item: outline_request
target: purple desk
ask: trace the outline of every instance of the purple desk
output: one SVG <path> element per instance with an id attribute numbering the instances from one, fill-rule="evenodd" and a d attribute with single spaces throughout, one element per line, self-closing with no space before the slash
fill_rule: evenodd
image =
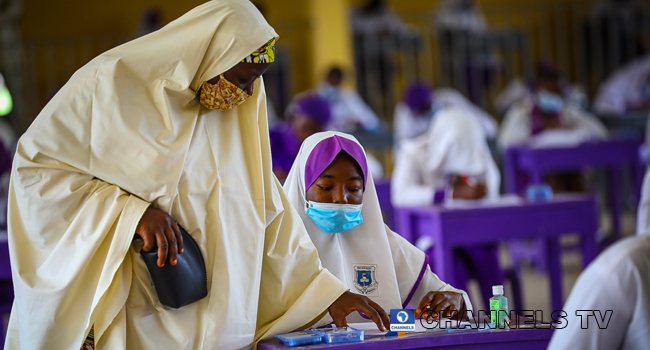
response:
<path id="1" fill-rule="evenodd" d="M 588 167 L 602 167 L 608 170 L 610 183 L 609 188 L 612 200 L 612 215 L 614 232 L 617 237 L 620 233 L 621 196 L 619 191 L 620 181 L 620 168 L 624 166 L 631 166 L 635 179 L 635 194 L 639 195 L 645 168 L 639 157 L 639 148 L 643 141 L 639 140 L 609 140 L 587 143 L 576 147 L 562 148 L 540 148 L 518 147 L 508 149 L 505 154 L 504 165 L 505 185 L 506 193 L 522 193 L 526 183 L 517 183 L 522 174 L 528 174 L 531 183 L 542 183 L 545 174 L 555 172 L 581 170 Z"/>
<path id="2" fill-rule="evenodd" d="M 470 202 L 452 208 L 440 206 L 413 208 L 397 208 L 396 212 L 403 226 L 411 229 L 407 234 L 411 240 L 428 234 L 435 242 L 430 258 L 434 263 L 434 270 L 442 280 L 453 285 L 458 285 L 454 271 L 453 248 L 463 248 L 520 239 L 544 239 L 548 274 L 550 279 L 551 303 L 553 310 L 561 309 L 563 301 L 559 238 L 562 234 L 572 234 L 576 233 L 580 235 L 584 267 L 595 257 L 597 251 L 596 234 L 598 227 L 598 214 L 595 198 L 591 195 L 557 195 L 552 201 L 540 203 L 528 203 L 510 196 L 491 203 L 480 201 Z"/>
<path id="3" fill-rule="evenodd" d="M 530 350 L 546 350 L 554 329 L 512 329 L 510 330 L 470 330 L 450 332 L 415 333 L 400 337 L 388 337 L 382 336 L 366 337 L 365 342 L 341 344 L 318 344 L 294 347 L 287 347 L 275 338 L 258 343 L 258 350 L 299 350 L 303 349 L 354 350 L 386 350 L 443 349 L 466 350 L 474 349 L 489 350 L 506 350 L 510 349 L 517 350 L 523 349 Z"/>

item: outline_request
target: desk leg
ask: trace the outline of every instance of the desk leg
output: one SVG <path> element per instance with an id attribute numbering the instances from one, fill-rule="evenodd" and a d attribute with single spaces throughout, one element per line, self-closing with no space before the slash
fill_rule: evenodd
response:
<path id="1" fill-rule="evenodd" d="M 444 247 L 442 243 L 436 242 L 434 246 L 435 272 L 442 281 L 458 288 L 464 288 L 462 287 L 458 287 L 456 281 L 454 277 L 454 256 L 453 249 Z"/>
<path id="2" fill-rule="evenodd" d="M 517 154 L 515 149 L 510 148 L 506 150 L 504 156 L 504 165 L 503 163 L 505 186 L 505 192 L 509 194 L 513 194 L 517 193 L 517 177 L 518 173 L 516 161 L 517 157 Z"/>
<path id="3" fill-rule="evenodd" d="M 561 268 L 561 251 L 558 239 L 556 238 L 550 238 L 546 240 L 545 245 L 547 265 L 547 269 L 549 278 L 551 299 L 551 306 L 552 310 L 561 310 L 563 303 L 562 269 Z"/>
<path id="4" fill-rule="evenodd" d="M 612 225 L 615 238 L 620 236 L 621 228 L 620 215 L 621 217 L 621 207 L 620 188 L 621 184 L 620 177 L 620 169 L 616 167 L 613 167 L 608 170 L 610 183 L 609 185 L 611 197 L 611 207 Z"/>
<path id="5" fill-rule="evenodd" d="M 534 169 L 530 171 L 531 180 L 530 178 L 531 183 L 530 184 L 538 185 L 544 182 L 543 174 L 541 170 L 537 169 Z"/>

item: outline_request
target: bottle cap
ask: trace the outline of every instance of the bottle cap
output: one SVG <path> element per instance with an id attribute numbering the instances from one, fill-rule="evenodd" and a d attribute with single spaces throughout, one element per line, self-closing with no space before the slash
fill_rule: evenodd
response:
<path id="1" fill-rule="evenodd" d="M 492 290 L 494 295 L 502 295 L 504 294 L 504 290 L 503 285 L 494 285 L 496 286 L 492 286 Z"/>

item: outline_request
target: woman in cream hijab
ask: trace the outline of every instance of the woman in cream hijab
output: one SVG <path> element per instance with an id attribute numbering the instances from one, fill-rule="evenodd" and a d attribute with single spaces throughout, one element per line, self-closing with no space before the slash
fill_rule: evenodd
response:
<path id="1" fill-rule="evenodd" d="M 367 296 L 386 309 L 402 309 L 410 303 L 416 308 L 416 318 L 424 311 L 461 311 L 472 308 L 467 294 L 443 282 L 430 270 L 425 254 L 386 226 L 383 221 L 372 175 L 368 171 L 367 159 L 363 148 L 353 136 L 336 132 L 321 132 L 306 139 L 284 185 L 289 201 L 299 213 L 325 267 L 356 293 Z M 348 317 L 348 322 L 364 322 L 362 315 L 355 314 Z M 327 316 L 321 323 L 332 322 Z"/>
<path id="2" fill-rule="evenodd" d="M 296 329 L 320 318 L 328 309 L 340 325 L 352 309 L 370 313 L 378 323 L 389 324 L 385 313 L 368 299 L 346 292 L 347 287 L 321 266 L 317 252 L 272 173 L 266 117 L 266 98 L 262 79 L 257 79 L 273 60 L 273 41 L 278 36 L 252 4 L 244 0 L 208 1 L 158 31 L 104 53 L 79 70 L 43 110 L 17 145 L 9 197 L 9 243 L 16 298 L 10 320 L 6 349 L 78 349 L 90 333 L 96 349 L 244 349 L 263 337 Z M 175 264 L 177 254 L 183 251 L 176 222 L 186 228 L 200 247 L 207 267 L 208 295 L 204 299 L 176 310 L 160 304 L 148 271 L 139 253 L 141 244 L 132 243 L 136 234 L 144 239 L 144 251 L 160 246 L 158 264 Z"/>

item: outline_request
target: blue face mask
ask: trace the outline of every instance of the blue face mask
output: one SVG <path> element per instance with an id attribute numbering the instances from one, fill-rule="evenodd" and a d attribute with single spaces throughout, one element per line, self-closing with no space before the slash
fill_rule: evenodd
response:
<path id="1" fill-rule="evenodd" d="M 345 204 L 323 203 L 308 201 L 306 210 L 306 214 L 311 217 L 314 222 L 324 231 L 328 233 L 339 233 L 348 230 L 357 226 L 363 222 L 363 219 L 361 214 L 362 204 L 357 205 Z"/>
<path id="2" fill-rule="evenodd" d="M 562 110 L 564 102 L 562 98 L 557 94 L 542 90 L 537 93 L 537 104 L 541 111 L 548 114 L 559 114 Z"/>

